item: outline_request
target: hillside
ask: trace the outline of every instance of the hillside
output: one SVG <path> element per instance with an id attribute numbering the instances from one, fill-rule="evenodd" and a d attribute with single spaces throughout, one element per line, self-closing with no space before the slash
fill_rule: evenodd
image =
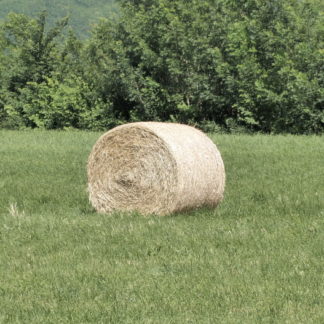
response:
<path id="1" fill-rule="evenodd" d="M 43 10 L 47 10 L 48 14 L 48 21 L 50 25 L 58 19 L 68 15 L 70 16 L 70 24 L 79 36 L 84 36 L 88 35 L 91 25 L 97 22 L 99 18 L 107 17 L 117 11 L 115 0 L 23 0 L 25 1 L 17 0 L 0 0 L 0 20 L 5 18 L 8 13 L 11 12 L 21 13 L 33 16 Z"/>

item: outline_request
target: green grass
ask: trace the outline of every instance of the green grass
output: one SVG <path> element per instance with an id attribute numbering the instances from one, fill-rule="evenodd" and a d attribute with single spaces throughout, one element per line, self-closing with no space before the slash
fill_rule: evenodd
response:
<path id="1" fill-rule="evenodd" d="M 213 135 L 225 162 L 227 177 L 225 201 L 215 210 L 202 210 L 165 217 L 146 217 L 136 214 L 97 215 L 88 203 L 86 189 L 86 160 L 92 146 L 100 134 L 83 132 L 24 132 L 0 131 L 0 323 L 324 323 L 324 137 Z"/>

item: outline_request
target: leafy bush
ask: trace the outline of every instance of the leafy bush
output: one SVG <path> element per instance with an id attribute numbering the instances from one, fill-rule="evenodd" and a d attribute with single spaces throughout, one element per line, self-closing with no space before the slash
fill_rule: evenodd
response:
<path id="1" fill-rule="evenodd" d="M 23 15 L 11 14 L 2 24 L 0 30 L 0 126 L 13 128 L 30 127 L 58 128 L 71 127 L 91 129 L 104 129 L 127 121 L 151 120 L 181 122 L 216 131 L 241 132 L 293 133 L 298 134 L 322 133 L 324 129 L 324 100 L 323 3 L 318 0 L 248 1 L 214 0 L 146 0 L 128 1 L 120 1 L 121 15 L 116 19 L 102 20 L 94 29 L 90 39 L 81 41 L 71 32 L 65 38 L 63 32 L 68 23 L 66 19 L 59 20 L 53 29 L 45 30 L 46 14 L 42 12 L 36 20 Z"/>

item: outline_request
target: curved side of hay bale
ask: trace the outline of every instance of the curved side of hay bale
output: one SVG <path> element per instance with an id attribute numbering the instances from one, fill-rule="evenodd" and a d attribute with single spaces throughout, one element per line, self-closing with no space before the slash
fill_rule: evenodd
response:
<path id="1" fill-rule="evenodd" d="M 150 128 L 158 136 L 164 140 L 176 162 L 177 166 L 177 177 L 178 181 L 176 193 L 176 198 L 177 202 L 175 206 L 175 211 L 189 209 L 205 205 L 210 206 L 215 206 L 222 200 L 225 183 L 225 174 L 224 165 L 220 154 L 214 143 L 204 134 L 200 131 L 192 127 L 185 125 L 169 123 L 145 123 L 145 127 Z"/>
<path id="2" fill-rule="evenodd" d="M 98 212 L 110 212 L 114 210 L 137 210 L 145 215 L 153 213 L 161 215 L 206 205 L 215 206 L 222 200 L 225 182 L 225 173 L 222 158 L 214 143 L 205 135 L 195 128 L 180 124 L 149 122 L 142 122 L 128 124 L 117 127 L 106 133 L 97 141 L 90 155 L 88 163 L 88 187 L 90 201 Z"/>

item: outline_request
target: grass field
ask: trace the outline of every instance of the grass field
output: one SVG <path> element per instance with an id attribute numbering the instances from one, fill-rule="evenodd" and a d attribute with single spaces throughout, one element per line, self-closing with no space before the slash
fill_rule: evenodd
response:
<path id="1" fill-rule="evenodd" d="M 83 132 L 52 132 L 34 131 L 26 132 L 0 131 L 0 323 L 324 323 L 324 137 L 212 135 L 222 154 L 227 171 L 226 200 L 215 210 L 202 210 L 165 217 L 146 217 L 136 214 L 97 215 L 88 203 L 86 188 L 86 160 L 92 146 L 100 134 Z"/>

